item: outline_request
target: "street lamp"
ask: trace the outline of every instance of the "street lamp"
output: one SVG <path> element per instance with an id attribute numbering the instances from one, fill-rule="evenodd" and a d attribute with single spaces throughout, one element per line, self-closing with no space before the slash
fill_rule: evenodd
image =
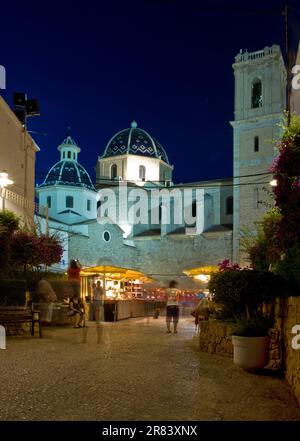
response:
<path id="1" fill-rule="evenodd" d="M 277 185 L 277 180 L 276 179 L 272 179 L 270 182 L 270 184 L 272 187 L 276 187 Z"/>
<path id="2" fill-rule="evenodd" d="M 8 185 L 12 185 L 13 183 L 13 181 L 12 180 L 8 178 L 8 174 L 4 169 L 1 173 L 0 171 L 0 181 L 1 195 L 3 200 L 2 205 L 2 209 L 4 212 L 5 206 L 5 190 L 4 190 Z"/>

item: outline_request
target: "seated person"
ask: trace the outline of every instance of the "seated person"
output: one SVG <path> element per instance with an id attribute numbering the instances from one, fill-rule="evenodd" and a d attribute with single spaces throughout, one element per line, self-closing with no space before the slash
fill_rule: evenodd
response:
<path id="1" fill-rule="evenodd" d="M 76 318 L 74 328 L 79 328 L 83 327 L 84 311 L 84 306 L 82 301 L 79 295 L 78 294 L 74 294 L 74 296 L 70 299 L 70 303 L 69 306 L 71 311 L 73 311 L 72 317 L 74 314 Z"/>

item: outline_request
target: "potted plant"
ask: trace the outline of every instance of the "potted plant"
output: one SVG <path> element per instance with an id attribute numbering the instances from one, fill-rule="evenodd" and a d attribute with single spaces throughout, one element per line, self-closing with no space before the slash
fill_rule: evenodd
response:
<path id="1" fill-rule="evenodd" d="M 232 337 L 234 352 L 234 363 L 246 370 L 252 371 L 264 367 L 268 363 L 269 355 L 269 340 L 268 331 L 272 326 L 272 322 L 267 318 L 262 315 L 262 305 L 273 301 L 275 297 L 282 295 L 284 287 L 281 277 L 270 272 L 264 272 L 246 268 L 242 269 L 237 266 L 227 265 L 222 264 L 218 273 L 213 274 L 209 284 L 209 289 L 213 293 L 215 302 L 219 305 L 220 309 L 219 318 L 233 321 L 234 330 Z"/>
<path id="2" fill-rule="evenodd" d="M 247 371 L 255 371 L 263 368 L 269 363 L 269 345 L 270 343 L 269 330 L 272 325 L 271 321 L 261 316 L 256 316 L 255 318 L 249 319 L 246 318 L 237 320 L 234 331 L 232 335 L 232 340 L 234 351 L 234 363 Z"/>

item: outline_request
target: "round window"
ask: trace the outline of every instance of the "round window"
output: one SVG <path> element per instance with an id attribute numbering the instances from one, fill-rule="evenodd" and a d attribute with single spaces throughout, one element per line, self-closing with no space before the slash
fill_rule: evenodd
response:
<path id="1" fill-rule="evenodd" d="M 108 231 L 104 231 L 103 235 L 103 239 L 104 241 L 109 242 L 111 240 L 111 236 L 109 232 Z"/>

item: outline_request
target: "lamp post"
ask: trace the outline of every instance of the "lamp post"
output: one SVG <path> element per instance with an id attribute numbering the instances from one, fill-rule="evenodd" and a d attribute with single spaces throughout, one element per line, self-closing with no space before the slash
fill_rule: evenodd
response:
<path id="1" fill-rule="evenodd" d="M 4 212 L 5 208 L 5 189 L 8 185 L 12 185 L 13 183 L 13 181 L 12 180 L 8 178 L 8 174 L 4 169 L 1 173 L 0 171 L 0 184 L 2 200 L 2 209 Z"/>

